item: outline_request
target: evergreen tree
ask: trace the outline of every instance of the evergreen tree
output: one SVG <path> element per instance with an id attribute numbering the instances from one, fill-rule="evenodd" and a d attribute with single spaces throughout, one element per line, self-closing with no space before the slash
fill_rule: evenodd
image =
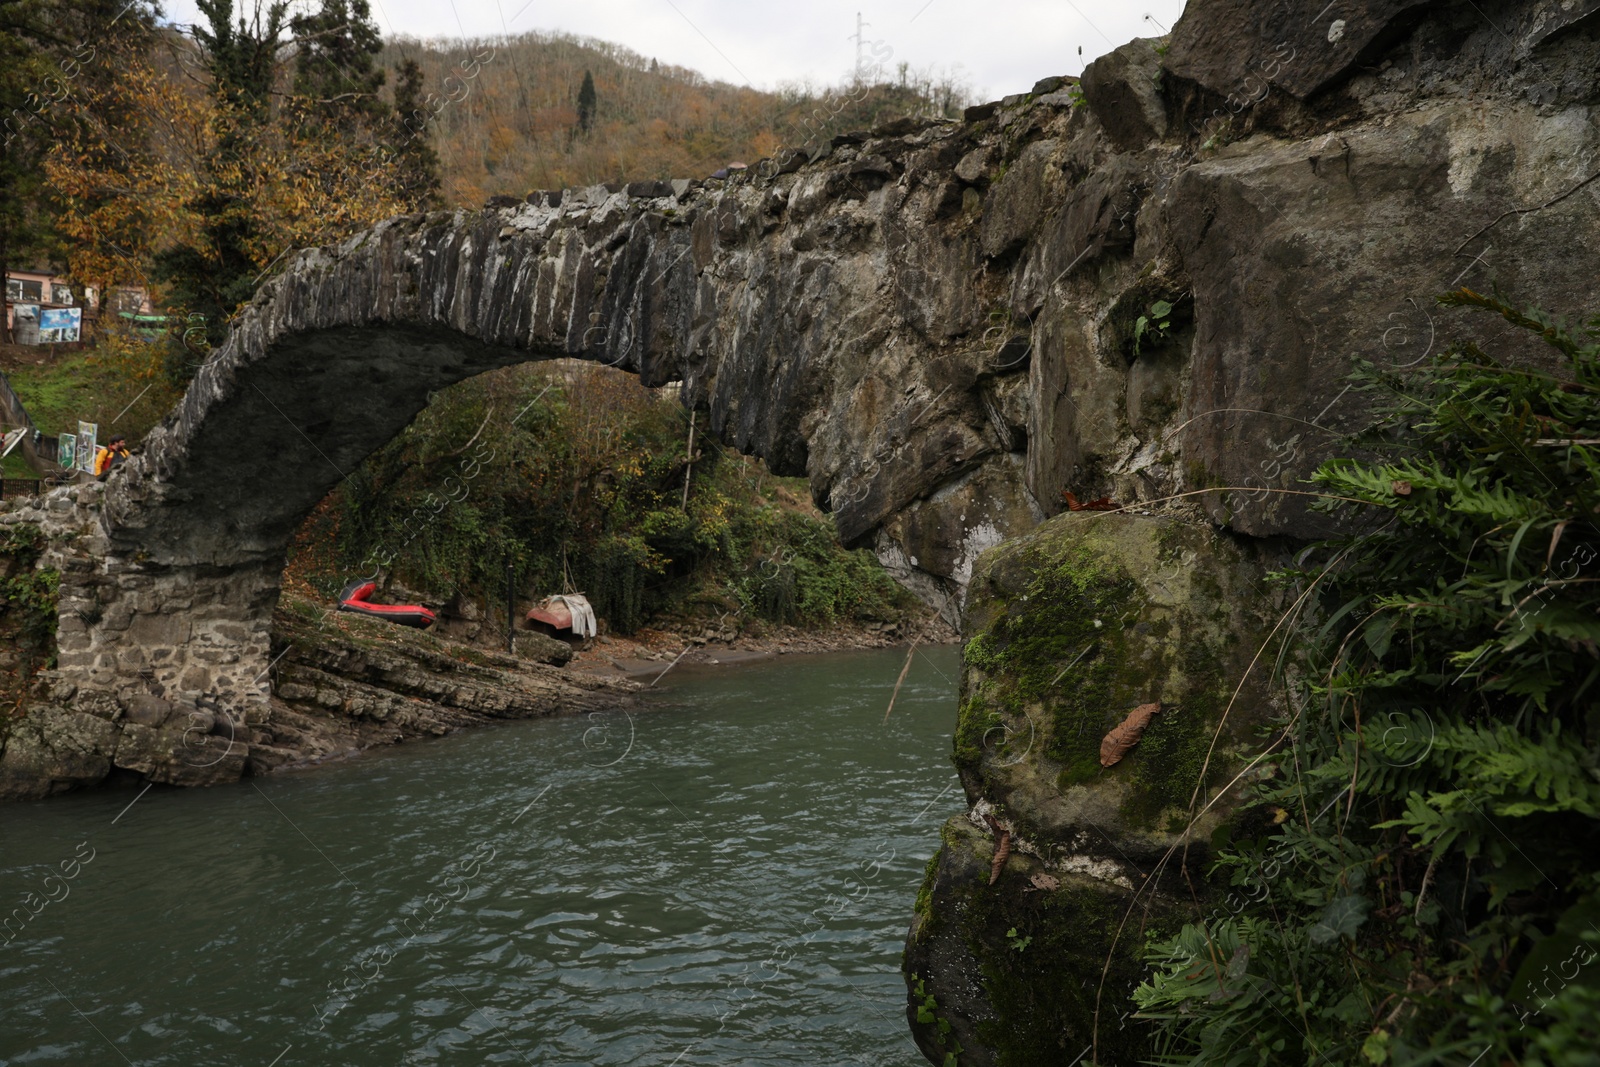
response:
<path id="1" fill-rule="evenodd" d="M 260 226 L 250 202 L 254 179 L 249 162 L 248 144 L 270 120 L 270 98 L 287 7 L 287 0 L 273 0 L 264 8 L 258 5 L 249 23 L 242 15 L 234 26 L 232 0 L 196 0 L 209 25 L 192 30 L 213 78 L 212 92 L 218 105 L 218 139 L 207 163 L 200 194 L 188 205 L 201 221 L 199 239 L 161 252 L 155 258 L 155 274 L 169 286 L 166 303 L 171 310 L 203 316 L 207 341 L 214 347 L 226 340 L 229 318 L 252 295 L 259 269 L 248 249 Z M 168 355 L 168 377 L 180 385 L 192 377 L 194 363 L 185 349 L 175 344 Z"/>
<path id="2" fill-rule="evenodd" d="M 290 21 L 297 49 L 294 93 L 301 98 L 306 117 L 329 124 L 343 134 L 361 126 L 378 127 L 387 116 L 379 91 L 385 81 L 385 71 L 373 61 L 382 48 L 382 37 L 372 19 L 368 0 L 323 0 L 321 9 L 314 14 L 297 16 Z"/>
<path id="3" fill-rule="evenodd" d="M 405 58 L 397 66 L 392 125 L 392 142 L 397 158 L 397 192 L 415 211 L 441 208 L 439 158 L 429 141 L 427 115 L 423 108 L 423 72 L 415 59 Z"/>
<path id="4" fill-rule="evenodd" d="M 579 131 L 584 134 L 589 133 L 594 121 L 597 103 L 597 97 L 591 72 L 586 69 L 578 97 L 577 111 L 578 117 L 577 122 Z"/>
<path id="5" fill-rule="evenodd" d="M 197 7 L 210 26 L 193 26 L 193 35 L 205 55 L 207 67 L 214 80 L 213 93 L 224 103 L 244 111 L 258 120 L 266 116 L 277 68 L 281 38 L 288 6 L 287 0 L 271 0 L 264 9 L 258 1 L 250 23 L 240 14 L 236 28 L 233 24 L 233 0 L 197 0 Z"/>

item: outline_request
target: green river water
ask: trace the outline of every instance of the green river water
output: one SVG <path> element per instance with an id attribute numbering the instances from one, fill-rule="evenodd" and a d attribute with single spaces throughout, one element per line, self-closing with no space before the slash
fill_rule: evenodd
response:
<path id="1" fill-rule="evenodd" d="M 884 714 L 905 650 L 800 657 L 668 675 L 647 710 L 499 725 L 368 754 L 343 763 L 205 790 L 108 789 L 0 809 L 0 913 L 13 916 L 0 937 L 0 1066 L 106 1064 L 276 1067 L 419 1064 L 646 1065 L 920 1065 L 908 1035 L 898 959 L 925 863 L 938 846 L 938 827 L 963 801 L 949 758 L 959 653 L 950 647 L 919 650 L 887 726 Z"/>

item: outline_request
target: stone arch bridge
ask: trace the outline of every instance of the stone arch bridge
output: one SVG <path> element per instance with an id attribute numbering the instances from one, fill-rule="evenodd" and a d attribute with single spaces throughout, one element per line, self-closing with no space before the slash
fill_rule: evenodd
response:
<path id="1" fill-rule="evenodd" d="M 1454 284 L 1497 285 L 1562 310 L 1584 309 L 1600 215 L 1589 176 L 1600 138 L 1587 106 L 1595 73 L 1579 64 L 1547 86 L 1479 86 L 1451 36 L 1423 39 L 1411 68 L 1380 78 L 1361 66 L 1428 8 L 1442 25 L 1457 17 L 1451 4 L 1352 3 L 1333 38 L 1326 28 L 1237 15 L 1247 0 L 1192 5 L 1164 53 L 1138 40 L 1093 63 L 1079 83 L 1057 77 L 952 122 L 905 122 L 784 153 L 728 180 L 646 182 L 498 199 L 483 210 L 393 218 L 336 246 L 301 252 L 264 286 L 166 422 L 107 484 L 57 492 L 39 517 L 59 537 L 50 560 L 63 571 L 56 684 L 0 755 L 0 778 L 42 792 L 105 776 L 129 710 L 154 693 L 185 708 L 202 699 L 247 720 L 270 708 L 268 628 L 289 537 L 311 506 L 423 408 L 429 392 L 497 366 L 571 356 L 626 368 L 651 385 L 675 380 L 721 439 L 784 474 L 804 476 L 849 543 L 870 545 L 906 585 L 957 612 L 977 553 L 1063 509 L 1063 494 L 1151 502 L 1220 484 L 1252 490 L 1193 497 L 1190 511 L 1245 537 L 1308 536 L 1318 521 L 1284 494 L 1361 415 L 1343 381 L 1351 356 L 1410 361 L 1451 336 L 1426 298 Z M 1535 3 L 1484 49 L 1543 55 L 1597 4 L 1559 13 Z M 1246 77 L 1268 87 L 1247 112 L 1228 103 Z M 1290 41 L 1298 60 L 1265 66 Z"/>

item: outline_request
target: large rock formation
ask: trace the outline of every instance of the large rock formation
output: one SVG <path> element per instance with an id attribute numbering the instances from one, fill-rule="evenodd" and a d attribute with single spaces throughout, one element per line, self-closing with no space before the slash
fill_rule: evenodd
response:
<path id="1" fill-rule="evenodd" d="M 1166 42 L 1135 42 L 1092 64 L 1080 82 L 1087 109 L 1048 150 L 1030 142 L 985 203 L 986 255 L 1014 255 L 1012 307 L 1032 324 L 1029 487 L 1064 486 L 1150 506 L 1105 517 L 1077 511 L 984 555 L 967 594 L 965 663 L 955 753 L 971 810 L 949 822 L 919 898 L 905 958 L 913 1033 L 934 1064 L 1146 1063 L 1153 1050 L 1130 1001 L 1144 944 L 1219 906 L 1205 878 L 1212 833 L 1254 828 L 1264 815 L 1240 808 L 1241 787 L 1272 764 L 1251 759 L 1284 742 L 1285 700 L 1268 685 L 1282 603 L 1258 575 L 1303 539 L 1329 530 L 1326 518 L 1308 510 L 1299 480 L 1365 417 L 1346 376 L 1356 358 L 1399 373 L 1469 334 L 1429 298 L 1457 285 L 1496 289 L 1568 316 L 1592 312 L 1600 195 L 1600 57 L 1592 3 L 1487 4 L 1404 2 L 1295 7 L 1245 0 L 1193 2 Z M 1132 749 L 1106 766 L 1100 748 L 1135 707 L 1159 704 Z M 1082 229 L 1082 196 L 1102 205 L 1100 229 Z M 992 873 L 1003 835 L 1011 856 Z"/>
<path id="2" fill-rule="evenodd" d="M 1266 681 L 1275 652 L 1275 618 L 1258 547 L 1178 516 L 1077 512 L 1054 517 L 1032 533 L 984 554 L 971 586 L 955 757 L 972 808 L 945 826 L 942 851 L 929 869 L 908 943 L 904 968 L 934 996 L 964 1050 L 961 1063 L 1057 1062 L 1096 1042 L 1093 1020 L 1100 1004 L 1117 1005 L 1101 1038 L 1103 1062 L 1133 1062 L 1142 1036 L 1122 1018 L 1136 974 L 1136 951 L 1147 935 L 1171 931 L 1196 885 L 1204 889 L 1204 841 L 1232 813 L 1262 728 L 1282 709 Z M 943 1062 L 935 1028 L 918 1026 L 919 1043 L 935 1062 Z M 1000 834 L 1009 834 L 1010 859 L 995 876 L 992 866 Z"/>

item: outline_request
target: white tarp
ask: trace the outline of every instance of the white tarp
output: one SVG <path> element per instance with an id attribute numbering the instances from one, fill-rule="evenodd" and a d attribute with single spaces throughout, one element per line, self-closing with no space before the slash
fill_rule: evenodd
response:
<path id="1" fill-rule="evenodd" d="M 584 596 L 580 594 L 553 595 L 545 601 L 547 605 L 558 602 L 566 607 L 571 617 L 571 632 L 578 637 L 591 637 L 597 635 L 597 623 L 593 608 Z"/>

